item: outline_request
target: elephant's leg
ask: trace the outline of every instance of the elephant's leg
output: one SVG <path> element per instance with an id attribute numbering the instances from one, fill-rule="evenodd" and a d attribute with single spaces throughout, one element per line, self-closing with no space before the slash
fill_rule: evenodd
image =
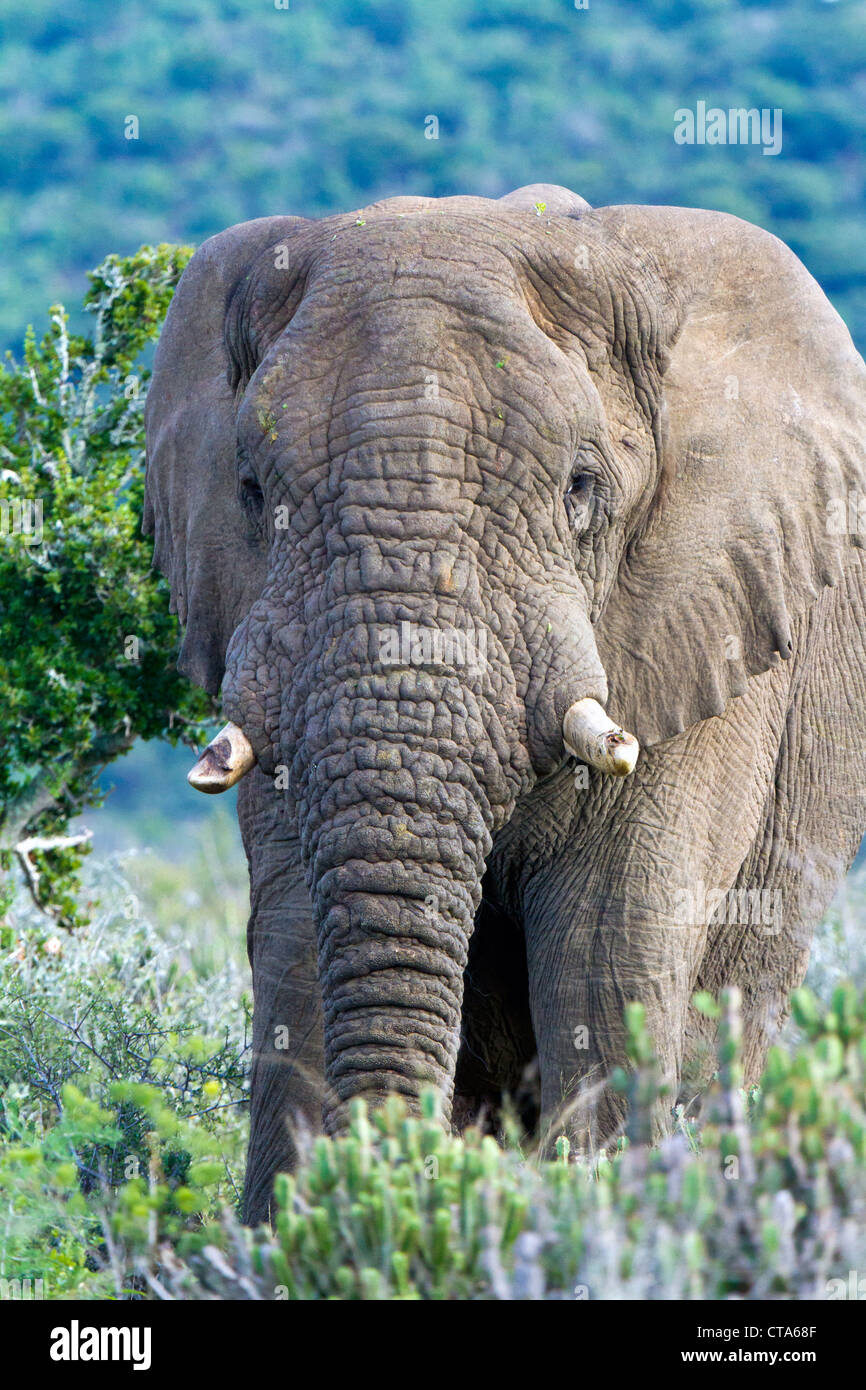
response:
<path id="1" fill-rule="evenodd" d="M 862 787 L 866 784 L 866 619 L 858 571 L 865 566 L 859 552 L 854 552 L 846 583 L 826 592 L 797 628 L 795 649 L 802 660 L 802 677 L 794 689 L 760 833 L 738 876 L 738 921 L 712 927 L 699 978 L 699 987 L 717 995 L 725 985 L 736 984 L 742 995 L 744 1067 L 748 1084 L 759 1080 L 768 1048 L 786 1019 L 790 992 L 803 982 L 814 931 L 857 852 L 866 824 Z M 689 1036 L 695 1071 L 701 1072 L 700 1052 L 709 1053 L 711 1027 L 696 1019 Z"/>
<path id="2" fill-rule="evenodd" d="M 532 1016 L 538 1045 L 543 1109 L 549 1120 L 585 1091 L 592 1101 L 581 1100 L 568 1127 L 578 1142 L 605 1142 L 623 1128 L 624 1100 L 604 1085 L 613 1068 L 626 1062 L 625 1005 L 632 1001 L 644 1005 L 647 1027 L 671 1094 L 653 1119 L 658 1130 L 677 1097 L 693 992 L 706 945 L 708 920 L 715 896 L 729 892 L 761 828 L 785 716 L 788 675 L 783 669 L 762 678 L 724 713 L 643 754 L 634 774 L 616 789 L 592 773 L 567 844 L 524 877 L 522 895 Z"/>
<path id="3" fill-rule="evenodd" d="M 254 1005 L 250 1135 L 244 1198 L 244 1219 L 250 1225 L 268 1219 L 274 1174 L 294 1168 L 297 1161 L 299 1129 L 315 1132 L 320 1128 L 324 1085 L 322 1018 L 315 931 L 309 895 L 302 877 L 299 846 L 293 818 L 268 778 L 257 769 L 239 787 L 238 811 L 250 868 L 252 904 L 247 939 L 253 978 Z"/>
<path id="4" fill-rule="evenodd" d="M 680 924 L 650 904 L 618 898 L 613 884 L 604 903 L 587 892 L 578 866 L 547 874 L 528 896 L 526 918 L 530 1003 L 538 1045 L 542 1110 L 548 1140 L 564 1131 L 582 1148 L 594 1149 L 624 1131 L 625 1102 L 604 1085 L 614 1067 L 626 1063 L 625 1005 L 632 1001 L 642 1002 L 661 1067 L 673 1088 L 678 1080 L 688 1002 L 704 939 L 700 925 Z M 656 1131 L 667 1123 L 661 1110 L 653 1119 Z"/>
<path id="5" fill-rule="evenodd" d="M 481 1119 L 494 1131 L 504 1101 L 513 1103 L 526 1128 L 531 1131 L 537 1122 L 538 1101 L 534 1079 L 536 1048 L 528 1002 L 525 942 L 520 926 L 489 896 L 489 885 L 485 885 L 485 896 L 477 914 L 465 972 L 460 1051 L 457 1062 L 452 1120 L 456 1129 Z"/>

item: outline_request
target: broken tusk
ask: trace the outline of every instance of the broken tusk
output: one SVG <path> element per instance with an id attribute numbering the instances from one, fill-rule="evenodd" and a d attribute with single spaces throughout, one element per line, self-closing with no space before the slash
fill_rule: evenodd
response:
<path id="1" fill-rule="evenodd" d="M 199 791 L 210 794 L 220 793 L 234 786 L 253 766 L 256 760 L 252 747 L 240 727 L 230 721 L 216 736 L 206 748 L 187 776 L 188 783 Z"/>
<path id="2" fill-rule="evenodd" d="M 621 777 L 633 772 L 639 751 L 639 745 L 635 737 L 614 723 L 599 703 L 592 698 L 585 698 L 570 706 L 563 718 L 563 735 L 566 747 L 574 756 L 606 773 Z"/>

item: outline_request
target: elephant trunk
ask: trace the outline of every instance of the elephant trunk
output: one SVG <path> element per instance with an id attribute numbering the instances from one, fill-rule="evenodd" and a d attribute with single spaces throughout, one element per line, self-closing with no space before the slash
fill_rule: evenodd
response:
<path id="1" fill-rule="evenodd" d="M 324 1119 L 326 1130 L 340 1129 L 348 1101 L 360 1095 L 376 1106 L 390 1091 L 404 1094 L 413 1109 L 423 1088 L 432 1085 L 441 1093 L 446 1114 L 450 1105 L 458 1046 L 464 970 L 485 861 L 491 842 L 492 815 L 482 764 L 490 764 L 479 701 L 456 677 L 403 670 L 358 681 L 351 692 L 344 687 L 308 728 L 299 748 L 302 843 L 318 925 L 320 980 L 323 998 L 327 1095 Z"/>

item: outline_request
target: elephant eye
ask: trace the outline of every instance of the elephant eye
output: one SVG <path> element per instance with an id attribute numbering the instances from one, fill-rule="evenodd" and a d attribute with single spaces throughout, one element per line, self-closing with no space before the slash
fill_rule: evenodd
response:
<path id="1" fill-rule="evenodd" d="M 260 517 L 264 508 L 264 496 L 260 485 L 256 479 L 243 479 L 241 483 L 241 500 L 245 507 Z"/>
<path id="2" fill-rule="evenodd" d="M 568 496 L 579 496 L 588 493 L 592 488 L 594 480 L 593 475 L 586 471 L 582 471 L 574 475 L 572 479 L 566 494 Z"/>
<path id="3" fill-rule="evenodd" d="M 255 472 L 245 451 L 239 445 L 237 454 L 238 474 L 238 494 L 245 513 L 257 529 L 260 525 L 264 509 L 264 494 Z"/>
<path id="4" fill-rule="evenodd" d="M 565 495 L 565 504 L 570 523 L 574 530 L 584 530 L 589 524 L 594 497 L 595 477 L 590 471 L 582 470 L 574 474 Z"/>

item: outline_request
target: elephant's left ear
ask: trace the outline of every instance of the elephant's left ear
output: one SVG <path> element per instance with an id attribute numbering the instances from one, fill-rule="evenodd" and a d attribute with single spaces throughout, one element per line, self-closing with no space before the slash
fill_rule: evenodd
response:
<path id="1" fill-rule="evenodd" d="M 615 251 L 614 263 L 632 267 L 626 298 L 653 317 L 654 349 L 662 384 L 656 422 L 662 466 L 658 494 L 644 530 L 630 544 L 596 631 L 610 686 L 610 712 L 649 746 L 723 711 L 729 699 L 744 692 L 748 680 L 793 654 L 796 618 L 857 559 L 850 546 L 861 546 L 866 528 L 866 370 L 841 319 L 795 255 L 770 234 L 729 215 L 672 208 L 623 207 L 598 210 L 589 216 Z"/>
<path id="2" fill-rule="evenodd" d="M 146 404 L 147 467 L 143 527 L 155 537 L 154 562 L 170 581 L 172 606 L 186 629 L 177 667 L 213 695 L 222 683 L 226 647 L 235 628 L 261 589 L 265 573 L 262 547 L 254 542 L 238 496 L 235 420 L 238 403 L 238 354 L 245 342 L 230 342 L 227 327 L 230 307 L 256 261 L 271 247 L 286 260 L 293 238 L 306 219 L 274 216 L 235 226 L 205 242 L 188 264 L 174 295 L 159 342 Z"/>

